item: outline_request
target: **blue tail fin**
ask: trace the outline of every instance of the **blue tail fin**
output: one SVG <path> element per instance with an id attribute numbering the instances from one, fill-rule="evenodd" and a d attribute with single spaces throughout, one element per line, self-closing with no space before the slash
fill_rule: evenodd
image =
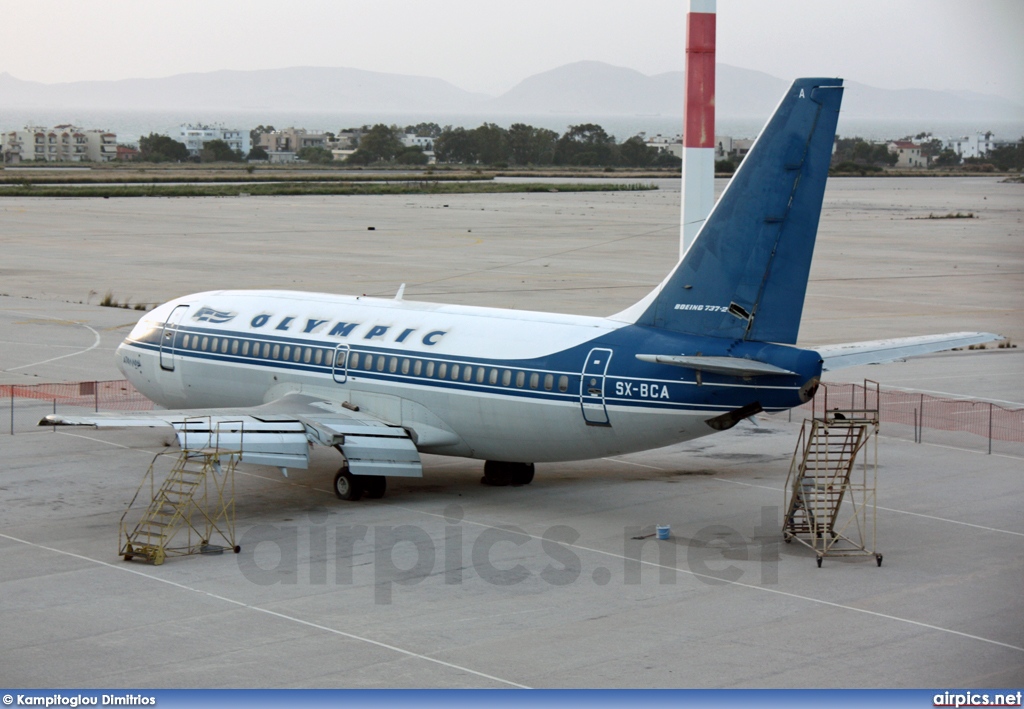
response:
<path id="1" fill-rule="evenodd" d="M 786 344 L 796 342 L 843 89 L 841 79 L 803 78 L 794 82 L 711 212 L 696 239 L 674 271 L 642 305 L 648 305 L 635 322 L 686 333 Z"/>

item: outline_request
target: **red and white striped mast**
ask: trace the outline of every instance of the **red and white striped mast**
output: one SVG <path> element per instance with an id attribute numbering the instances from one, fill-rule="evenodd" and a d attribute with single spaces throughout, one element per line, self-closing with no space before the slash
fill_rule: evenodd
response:
<path id="1" fill-rule="evenodd" d="M 714 204 L 715 132 L 714 128 L 716 0 L 688 0 L 686 43 L 686 98 L 684 106 L 680 257 L 687 251 Z"/>

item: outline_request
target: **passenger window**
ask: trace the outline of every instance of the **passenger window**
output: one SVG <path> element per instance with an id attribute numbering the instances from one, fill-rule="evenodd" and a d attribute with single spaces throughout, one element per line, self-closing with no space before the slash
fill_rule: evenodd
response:
<path id="1" fill-rule="evenodd" d="M 442 362 L 438 367 L 438 378 L 443 379 L 446 377 L 447 371 L 447 364 Z"/>
<path id="2" fill-rule="evenodd" d="M 271 347 L 269 343 L 263 343 L 262 359 L 269 359 L 270 357 Z"/>
<path id="3" fill-rule="evenodd" d="M 204 352 L 205 351 L 207 350 L 208 342 L 209 338 L 204 336 L 202 339 L 201 344 L 201 348 Z"/>
<path id="4" fill-rule="evenodd" d="M 232 340 L 231 347 L 231 352 L 233 355 L 237 355 L 239 350 L 239 341 L 237 340 Z"/>
<path id="5" fill-rule="evenodd" d="M 291 347 L 286 344 L 283 349 L 283 359 L 286 360 L 290 359 Z M 275 351 L 275 358 L 277 358 L 277 354 Z"/>
<path id="6" fill-rule="evenodd" d="M 403 375 L 409 374 L 410 368 L 410 359 L 402 359 L 401 371 Z"/>
<path id="7" fill-rule="evenodd" d="M 432 360 L 426 363 L 426 377 L 433 377 L 434 375 L 435 364 Z"/>
<path id="8" fill-rule="evenodd" d="M 415 360 L 413 368 L 413 372 L 415 376 L 420 376 L 422 372 L 422 360 Z"/>
<path id="9" fill-rule="evenodd" d="M 314 364 L 319 365 L 323 362 L 323 350 L 316 348 L 314 351 Z"/>
<path id="10" fill-rule="evenodd" d="M 304 363 L 310 363 L 312 358 L 312 352 L 311 348 L 304 348 Z"/>
<path id="11" fill-rule="evenodd" d="M 292 359 L 293 362 L 299 362 L 301 357 L 302 352 L 302 348 L 296 345 L 294 348 Z M 308 349 L 307 351 L 307 362 L 308 360 Z"/>
<path id="12" fill-rule="evenodd" d="M 372 354 L 366 354 L 364 364 L 363 366 L 364 370 L 368 371 L 372 370 L 373 366 L 373 360 L 374 358 Z"/>
<path id="13" fill-rule="evenodd" d="M 549 374 L 546 374 L 544 380 L 544 390 L 551 391 L 553 387 L 553 375 Z"/>
<path id="14" fill-rule="evenodd" d="M 335 358 L 335 366 L 340 368 L 341 367 L 345 367 L 346 363 L 346 354 L 344 350 L 337 350 Z"/>
<path id="15" fill-rule="evenodd" d="M 497 384 L 498 378 L 498 369 L 491 369 L 489 376 L 489 383 L 493 385 Z"/>
<path id="16" fill-rule="evenodd" d="M 185 334 L 182 339 L 182 348 L 183 348 L 187 349 L 189 345 L 189 340 L 190 336 L 187 334 Z"/>
<path id="17" fill-rule="evenodd" d="M 558 386 L 560 392 L 566 392 L 568 389 L 568 377 L 564 375 L 559 377 Z"/>
<path id="18" fill-rule="evenodd" d="M 525 385 L 525 372 L 519 371 L 516 375 L 516 387 L 521 388 Z"/>
<path id="19" fill-rule="evenodd" d="M 376 368 L 378 372 L 383 372 L 385 368 L 386 364 L 386 357 L 382 355 L 377 357 L 377 364 Z"/>
<path id="20" fill-rule="evenodd" d="M 242 355 L 244 356 L 248 356 L 250 344 L 249 341 L 243 341 L 242 344 Z"/>
<path id="21" fill-rule="evenodd" d="M 537 389 L 539 385 L 539 374 L 535 372 L 530 374 L 529 387 L 532 389 Z"/>
<path id="22" fill-rule="evenodd" d="M 228 350 L 229 344 L 229 339 L 225 337 L 222 341 L 221 346 L 221 353 L 226 354 Z"/>
<path id="23" fill-rule="evenodd" d="M 486 375 L 486 371 L 484 367 L 478 367 L 476 371 L 476 383 L 482 384 L 484 381 Z"/>
<path id="24" fill-rule="evenodd" d="M 471 382 L 472 376 L 473 368 L 467 364 L 464 369 L 463 381 L 467 382 Z"/>
<path id="25" fill-rule="evenodd" d="M 215 352 L 218 350 L 219 339 L 215 337 L 213 338 L 212 339 L 211 344 L 210 351 Z"/>
<path id="26" fill-rule="evenodd" d="M 459 380 L 460 365 L 454 363 L 451 368 L 451 379 L 455 381 Z"/>
<path id="27" fill-rule="evenodd" d="M 509 386 L 511 382 L 511 370 L 504 370 L 502 374 L 502 386 Z"/>
<path id="28" fill-rule="evenodd" d="M 272 351 L 272 358 L 276 360 L 280 358 L 280 344 L 274 344 Z"/>
<path id="29" fill-rule="evenodd" d="M 391 357 L 389 364 L 389 369 L 388 367 L 390 373 L 395 373 L 398 368 L 398 361 L 396 357 Z"/>

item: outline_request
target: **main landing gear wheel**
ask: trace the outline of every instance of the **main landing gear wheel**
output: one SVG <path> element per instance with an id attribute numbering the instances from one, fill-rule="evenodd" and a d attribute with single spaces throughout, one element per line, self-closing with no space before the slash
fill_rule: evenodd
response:
<path id="1" fill-rule="evenodd" d="M 485 461 L 484 474 L 481 480 L 482 484 L 494 486 L 517 486 L 528 485 L 533 481 L 535 468 L 533 463 L 513 463 L 501 461 Z"/>
<path id="2" fill-rule="evenodd" d="M 334 490 L 337 497 L 342 500 L 349 501 L 356 501 L 361 498 L 363 491 L 362 486 L 357 478 L 349 473 L 347 467 L 344 467 L 339 470 L 334 479 Z"/>
<path id="3" fill-rule="evenodd" d="M 386 476 L 361 476 L 359 480 L 362 484 L 364 495 L 370 499 L 378 499 L 384 496 L 386 489 Z"/>

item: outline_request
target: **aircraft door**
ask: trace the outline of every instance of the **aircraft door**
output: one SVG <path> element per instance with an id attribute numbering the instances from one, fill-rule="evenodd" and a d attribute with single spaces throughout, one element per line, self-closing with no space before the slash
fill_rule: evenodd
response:
<path id="1" fill-rule="evenodd" d="M 188 309 L 189 305 L 178 305 L 171 313 L 164 324 L 160 340 L 159 362 L 162 370 L 175 371 L 175 350 L 179 325 Z"/>
<path id="2" fill-rule="evenodd" d="M 612 355 L 612 350 L 605 348 L 593 348 L 588 355 L 583 370 L 581 379 L 580 398 L 582 413 L 587 425 L 604 426 L 611 426 L 605 402 L 605 384 L 606 374 Z"/>
<path id="3" fill-rule="evenodd" d="M 338 383 L 345 383 L 347 380 L 347 374 L 348 360 L 350 353 L 348 344 L 341 344 L 336 347 L 333 362 L 333 378 Z"/>

